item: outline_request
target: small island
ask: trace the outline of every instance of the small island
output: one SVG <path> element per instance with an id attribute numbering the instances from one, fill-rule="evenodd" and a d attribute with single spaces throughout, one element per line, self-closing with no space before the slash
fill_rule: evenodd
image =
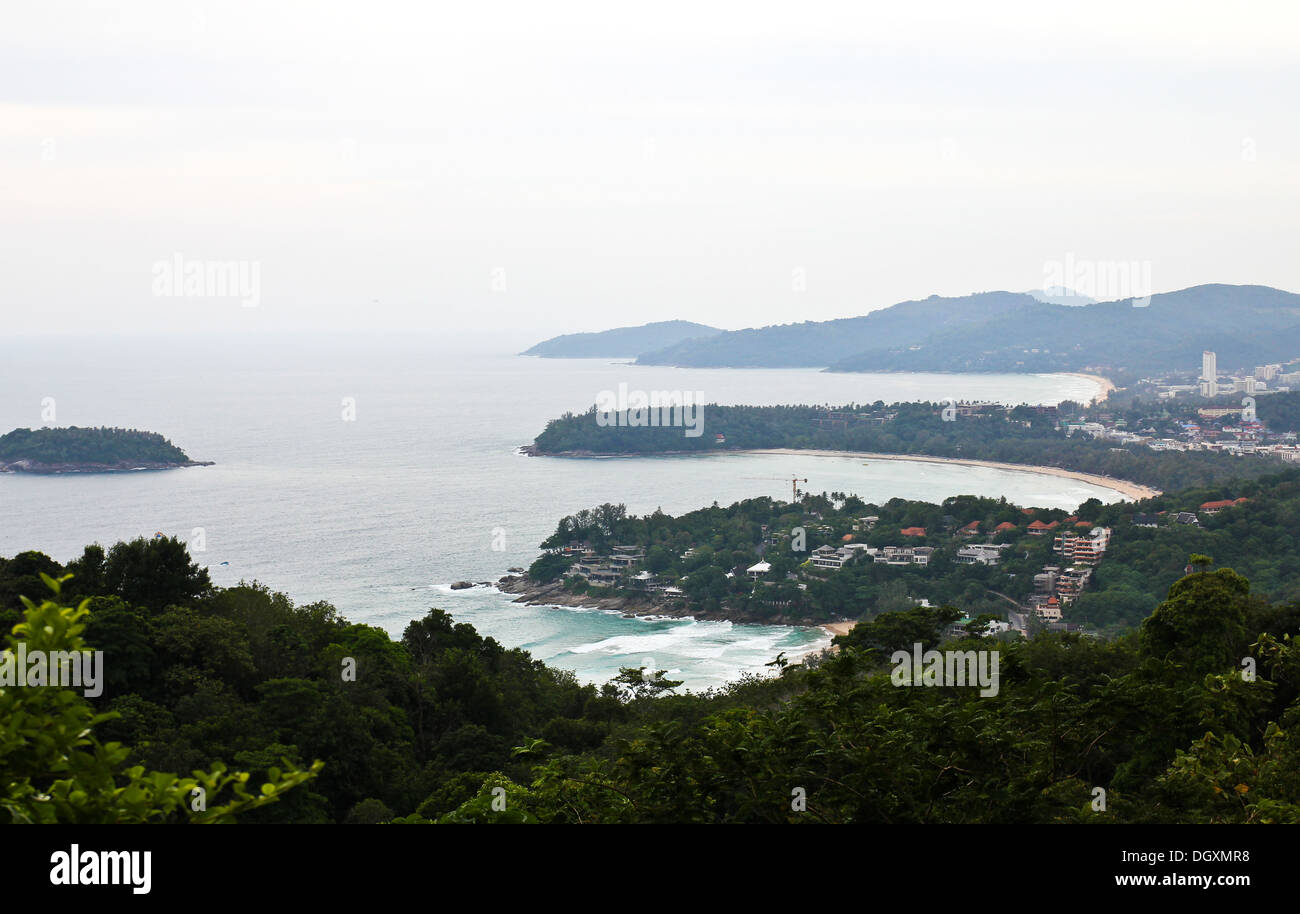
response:
<path id="1" fill-rule="evenodd" d="M 162 435 L 141 430 L 103 427 L 83 428 L 74 426 L 65 428 L 16 429 L 0 437 L 0 473 L 60 474 L 118 472 L 212 465 L 212 461 L 194 461 Z"/>

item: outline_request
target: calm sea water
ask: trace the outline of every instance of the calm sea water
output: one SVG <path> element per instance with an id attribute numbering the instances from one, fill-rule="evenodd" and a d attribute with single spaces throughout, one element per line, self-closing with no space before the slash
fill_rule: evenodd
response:
<path id="1" fill-rule="evenodd" d="M 56 477 L 0 475 L 0 556 L 34 548 L 68 561 L 90 542 L 110 543 L 159 531 L 191 541 L 201 527 L 206 548 L 194 554 L 220 586 L 255 579 L 302 602 L 330 600 L 351 620 L 379 625 L 397 637 L 407 623 L 436 605 L 502 642 L 598 683 L 648 658 L 697 690 L 758 671 L 781 650 L 795 655 L 827 642 L 821 629 L 629 618 L 599 611 L 517 605 L 490 587 L 451 592 L 453 581 L 494 581 L 511 566 L 529 564 L 561 516 L 604 502 L 624 502 L 632 512 L 678 512 L 759 495 L 786 496 L 789 475 L 807 476 L 811 491 L 847 491 L 877 503 L 894 496 L 938 500 L 956 494 L 1003 495 L 1019 503 L 1071 508 L 1089 497 L 1115 500 L 1111 490 L 1035 473 L 849 458 L 764 455 L 594 459 L 532 459 L 516 454 L 557 414 L 588 408 L 599 391 L 618 388 L 704 391 L 706 401 L 761 404 L 971 399 L 1040 403 L 1091 399 L 1095 383 L 1070 375 L 845 375 L 806 370 L 703 370 L 632 366 L 612 361 L 522 359 L 501 346 L 467 350 L 436 338 L 74 340 L 0 344 L 0 431 L 42 425 L 42 401 L 52 398 L 56 425 L 111 425 L 156 430 L 211 467 L 171 471 Z M 345 397 L 355 401 L 355 421 L 343 420 Z"/>

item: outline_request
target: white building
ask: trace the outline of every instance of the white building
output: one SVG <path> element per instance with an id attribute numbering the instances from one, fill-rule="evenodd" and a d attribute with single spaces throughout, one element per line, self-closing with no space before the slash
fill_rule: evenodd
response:
<path id="1" fill-rule="evenodd" d="M 1207 350 L 1202 353 L 1202 371 L 1200 380 L 1201 394 L 1206 397 L 1214 397 L 1218 395 L 1217 372 L 1217 356 L 1215 352 Z"/>
<path id="2" fill-rule="evenodd" d="M 1010 544 L 972 544 L 958 548 L 954 561 L 959 564 L 980 564 L 988 566 L 995 566 L 999 564 L 1002 550 L 1009 548 Z"/>
<path id="3" fill-rule="evenodd" d="M 928 565 L 930 557 L 934 551 L 934 547 L 908 547 L 886 546 L 876 551 L 867 550 L 873 555 L 873 560 L 875 564 L 906 565 L 912 564 L 921 565 Z"/>

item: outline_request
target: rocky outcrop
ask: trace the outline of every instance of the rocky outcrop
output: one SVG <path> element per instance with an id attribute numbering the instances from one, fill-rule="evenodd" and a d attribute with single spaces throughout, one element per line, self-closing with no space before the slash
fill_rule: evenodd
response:
<path id="1" fill-rule="evenodd" d="M 150 462 L 126 462 L 115 464 L 69 462 L 46 463 L 23 459 L 9 462 L 0 462 L 0 473 L 24 473 L 48 475 L 83 473 L 107 473 L 173 469 L 177 468 L 214 465 L 213 461 L 189 461 L 174 463 Z"/>

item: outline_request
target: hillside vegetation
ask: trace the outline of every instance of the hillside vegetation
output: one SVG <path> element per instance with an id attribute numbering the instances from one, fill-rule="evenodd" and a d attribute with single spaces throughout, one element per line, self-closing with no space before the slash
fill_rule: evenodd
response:
<path id="1" fill-rule="evenodd" d="M 1292 637 L 1300 630 L 1300 607 L 1261 600 L 1244 577 L 1226 568 L 1180 577 L 1135 634 L 1109 642 L 1052 634 L 1017 644 L 970 636 L 943 644 L 950 614 L 925 609 L 888 613 L 856 628 L 837 655 L 805 666 L 774 660 L 772 679 L 746 679 L 717 692 L 679 695 L 662 671 L 629 670 L 603 687 L 586 686 L 433 610 L 394 641 L 378 628 L 348 623 L 329 604 L 298 605 L 257 585 L 214 589 L 176 540 L 139 540 L 104 551 L 94 546 L 66 569 L 34 552 L 0 562 L 0 606 L 14 624 L 9 644 L 51 650 L 90 647 L 106 651 L 108 684 L 96 699 L 62 687 L 0 691 L 9 736 L 0 740 L 0 819 L 7 821 L 192 821 L 200 816 L 184 804 L 199 783 L 211 785 L 221 821 L 266 822 L 860 823 L 947 822 L 1300 822 L 1300 656 Z M 891 654 L 917 645 L 999 653 L 997 694 L 959 686 L 908 687 L 891 674 Z M 15 594 L 48 594 L 48 581 L 65 571 L 74 575 L 52 600 L 20 610 Z M 249 775 L 236 777 L 215 760 L 237 765 Z M 87 598 L 80 610 L 57 602 Z M 251 780 L 264 794 L 235 787 Z"/>
<path id="2" fill-rule="evenodd" d="M 1272 460 L 1240 458 L 1213 452 L 1159 452 L 1140 445 L 1116 446 L 1111 442 L 1067 435 L 1053 414 L 1028 407 L 943 421 L 944 403 L 877 404 L 831 408 L 804 405 L 784 406 L 721 406 L 707 403 L 701 408 L 703 435 L 688 438 L 679 426 L 644 427 L 598 423 L 594 407 L 583 414 L 570 413 L 549 422 L 533 443 L 538 454 L 612 454 L 699 453 L 768 448 L 832 449 L 891 454 L 965 458 L 1054 467 L 1130 480 L 1167 491 L 1274 473 L 1280 466 Z M 1062 404 L 1060 416 L 1080 412 L 1078 404 Z M 833 413 L 853 417 L 843 420 L 829 418 Z"/>
<path id="3" fill-rule="evenodd" d="M 1051 372 L 1106 367 L 1118 373 L 1189 369 L 1199 365 L 1202 349 L 1217 350 L 1220 365 L 1250 365 L 1293 360 L 1300 351 L 1300 296 L 1269 287 L 1210 284 L 1151 296 L 1148 303 L 1129 299 L 1071 307 L 1045 303 L 1026 293 L 989 292 L 958 298 L 938 297 L 896 304 L 861 317 L 822 322 L 805 322 L 728 332 L 641 353 L 638 363 L 704 367 L 829 367 L 837 371 L 924 371 Z"/>
<path id="4" fill-rule="evenodd" d="M 26 460 L 41 464 L 97 464 L 111 466 L 149 463 L 184 464 L 190 460 L 185 453 L 160 434 L 132 429 L 99 427 L 85 428 L 72 426 L 64 428 L 16 429 L 0 437 L 0 464 Z"/>

